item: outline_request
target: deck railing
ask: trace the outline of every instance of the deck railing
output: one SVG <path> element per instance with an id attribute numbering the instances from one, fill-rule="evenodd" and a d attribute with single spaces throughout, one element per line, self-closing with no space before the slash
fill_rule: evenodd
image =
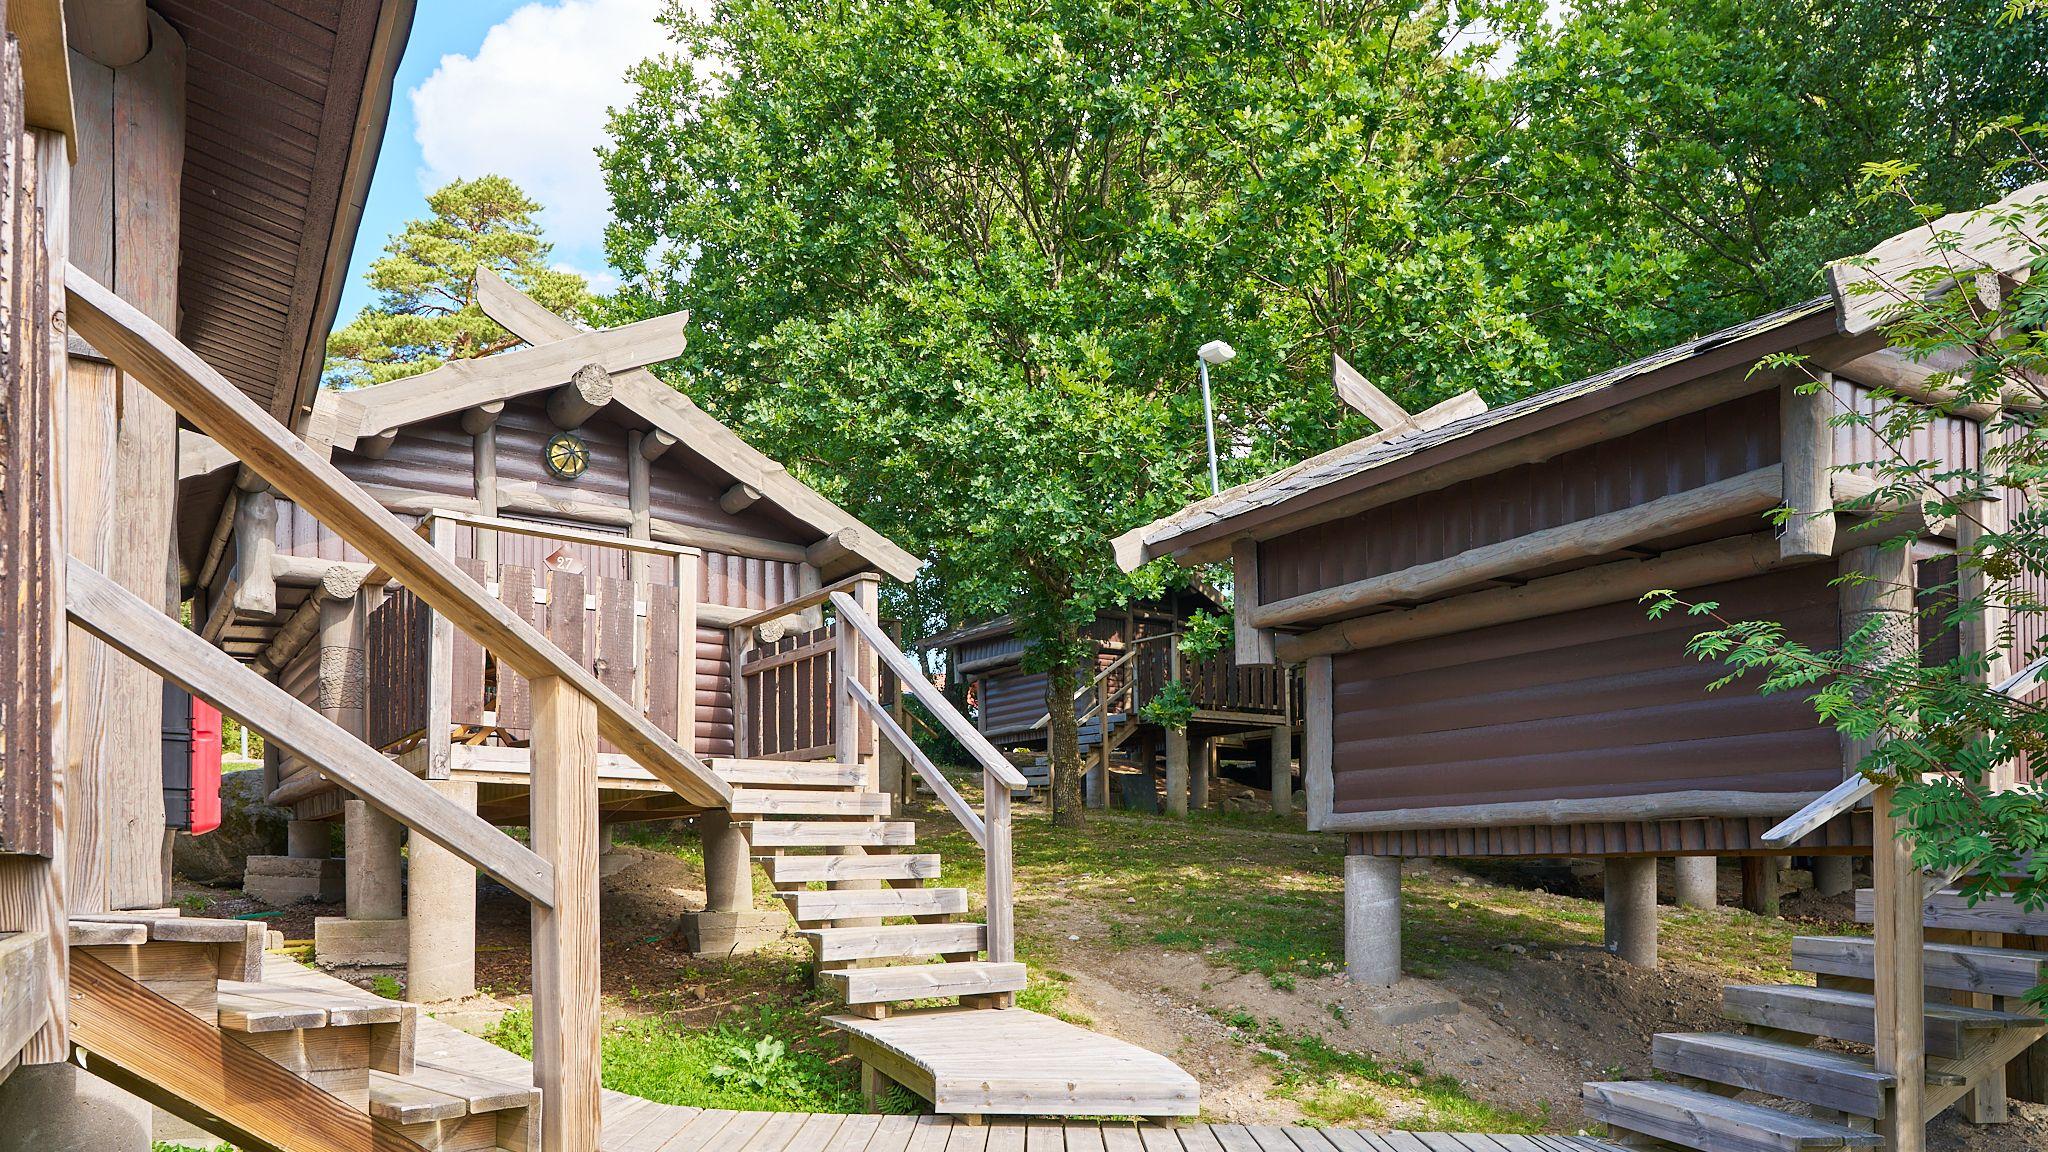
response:
<path id="1" fill-rule="evenodd" d="M 507 883 L 530 903 L 534 1016 L 533 1075 L 543 1103 L 534 1145 L 544 1152 L 581 1152 L 598 1146 L 600 1132 L 596 768 L 600 733 L 686 799 L 711 807 L 729 807 L 731 791 L 716 775 L 524 620 L 485 594 L 478 584 L 151 319 L 73 266 L 64 274 L 68 315 L 77 333 L 279 492 L 294 501 L 527 680 L 532 690 L 531 849 L 504 837 L 331 722 L 90 570 L 74 567 L 67 598 L 73 620 L 338 778 L 374 807 Z"/>
<path id="2" fill-rule="evenodd" d="M 751 718 L 740 732 L 740 755 L 803 760 L 830 756 L 843 763 L 861 763 L 879 739 L 887 739 L 985 853 L 987 951 L 991 961 L 1012 962 L 1015 952 L 1010 802 L 1012 790 L 1026 786 L 1025 778 L 932 683 L 887 633 L 876 616 L 878 579 L 863 573 L 734 621 L 730 646 L 736 711 Z M 879 672 L 885 669 L 899 687 L 919 701 L 940 727 L 964 747 L 983 774 L 983 804 L 979 813 L 922 750 L 883 701 Z M 763 625 L 785 625 L 794 618 L 798 625 L 764 642 L 758 634 Z M 829 606 L 833 619 L 813 625 L 809 617 Z"/>

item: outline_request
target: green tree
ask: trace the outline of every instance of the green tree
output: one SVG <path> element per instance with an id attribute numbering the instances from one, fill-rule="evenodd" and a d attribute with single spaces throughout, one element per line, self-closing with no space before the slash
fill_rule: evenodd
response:
<path id="1" fill-rule="evenodd" d="M 2013 187 L 1999 163 L 2018 154 L 2013 136 L 1984 130 L 2010 116 L 2031 122 L 2048 116 L 2048 20 L 2002 17 L 2009 0 L 1913 0 L 1881 5 L 1830 5 L 1782 0 L 1583 0 L 1554 24 L 1517 28 L 1519 56 L 1503 82 L 1514 107 L 1497 150 L 1498 197 L 1489 202 L 1518 243 L 1494 246 L 1502 272 L 1527 284 L 1529 314 L 1570 375 L 1586 373 L 1818 294 L 1825 262 L 1907 229 L 1914 219 L 1902 202 L 1866 202 L 1861 195 L 1861 162 L 1881 155 L 1913 163 L 1925 198 L 1956 204 L 1985 203 Z"/>
<path id="2" fill-rule="evenodd" d="M 953 621 L 1012 610 L 1048 673 L 1056 820 L 1081 822 L 1073 694 L 1085 627 L 1099 607 L 1159 587 L 1161 572 L 1125 578 L 1112 567 L 1108 538 L 1207 493 L 1194 349 L 1223 335 L 1242 355 L 1216 378 L 1226 478 L 1246 480 L 1366 430 L 1337 405 L 1326 382 L 1336 337 L 1405 357 L 1415 396 L 1452 390 L 1513 350 L 1480 341 L 1438 341 L 1434 322 L 1499 308 L 1469 236 L 1438 243 L 1431 182 L 1440 156 L 1468 156 L 1451 102 L 1482 98 L 1446 4 L 1284 1 L 1241 11 L 1187 0 L 1132 3 L 905 0 L 823 6 L 786 0 L 725 0 L 700 20 L 678 5 L 665 18 L 684 50 L 639 66 L 633 102 L 615 112 L 603 162 L 614 205 L 607 255 L 626 277 L 612 320 L 691 307 L 699 329 L 680 365 L 692 396 L 932 563 L 911 614 Z M 1351 227 L 1324 214 L 1331 179 L 1340 180 Z M 717 61 L 715 79 L 698 76 L 695 60 Z"/>
<path id="3" fill-rule="evenodd" d="M 428 197 L 429 216 L 411 221 L 385 245 L 385 255 L 372 263 L 365 280 L 379 295 L 352 323 L 329 337 L 324 380 L 341 387 L 380 383 L 430 370 L 449 360 L 487 356 L 521 342 L 483 314 L 477 303 L 476 268 L 486 265 L 557 314 L 574 318 L 590 297 L 583 277 L 547 265 L 552 249 L 535 218 L 541 207 L 505 176 L 487 175 L 449 183 Z"/>
<path id="4" fill-rule="evenodd" d="M 1776 621 L 1731 619 L 1716 604 L 1690 602 L 1669 591 L 1647 597 L 1653 615 L 1686 610 L 1713 626 L 1690 642 L 1693 652 L 1726 665 L 1729 680 L 1748 675 L 1766 692 L 1813 688 L 1819 716 L 1872 749 L 1860 764 L 1865 776 L 1896 789 L 1893 812 L 1912 838 L 1915 864 L 1931 872 L 1958 876 L 1969 899 L 2007 892 L 2030 911 L 2048 906 L 2048 794 L 2038 782 L 1999 781 L 2001 766 L 2024 762 L 2037 773 L 2048 754 L 2048 703 L 2034 690 L 1997 691 L 1993 673 L 2017 674 L 2048 653 L 2042 637 L 2048 605 L 2048 434 L 2038 418 L 2048 393 L 2048 182 L 2013 207 L 1976 215 L 1970 227 L 1934 226 L 1944 208 L 1917 196 L 1921 171 L 1898 161 L 1865 169 L 1883 212 L 1904 211 L 1921 220 L 1926 257 L 1914 268 L 1863 278 L 1851 297 L 1880 316 L 1889 342 L 1918 362 L 1941 367 L 1926 382 L 1937 404 L 1882 393 L 1876 412 L 1839 412 L 1833 422 L 1866 430 L 1881 447 L 1876 460 L 1836 465 L 1873 481 L 1873 494 L 1845 501 L 1834 512 L 1882 521 L 1904 518 L 1891 547 L 1905 548 L 1919 536 L 1919 523 L 1955 522 L 1955 577 L 1923 589 L 1872 588 L 1873 598 L 1899 600 L 1828 651 L 1793 643 Z M 1915 451 L 1938 418 L 1967 407 L 1990 412 L 1978 459 L 1945 462 Z M 2032 276 L 2004 277 L 1977 274 L 1970 232 L 2011 246 Z M 2030 155 L 2048 128 L 2006 134 L 2024 159 L 1993 174 L 2017 182 L 2048 178 L 2048 164 Z M 1982 639 L 1944 660 L 1936 648 L 1952 628 Z M 1803 357 L 1771 357 L 1766 367 L 1803 367 Z M 2048 983 L 2029 997 L 2048 1007 Z"/>

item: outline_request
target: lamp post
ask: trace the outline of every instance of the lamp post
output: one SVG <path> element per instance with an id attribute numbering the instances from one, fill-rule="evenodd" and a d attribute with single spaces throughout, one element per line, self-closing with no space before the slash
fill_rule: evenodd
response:
<path id="1" fill-rule="evenodd" d="M 1213 495 L 1221 493 L 1209 372 L 1211 365 L 1221 366 L 1235 357 L 1235 351 L 1228 343 L 1221 340 L 1213 340 L 1202 345 L 1198 350 L 1205 418 L 1209 470 Z"/>

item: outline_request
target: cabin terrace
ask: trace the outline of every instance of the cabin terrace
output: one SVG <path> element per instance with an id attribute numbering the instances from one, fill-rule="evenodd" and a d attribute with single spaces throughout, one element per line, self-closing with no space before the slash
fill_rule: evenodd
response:
<path id="1" fill-rule="evenodd" d="M 1222 594 L 1188 589 L 1158 601 L 1140 601 L 1100 613 L 1087 630 L 1095 655 L 1076 671 L 1080 687 L 1074 697 L 1088 806 L 1178 813 L 1209 807 L 1218 779 L 1225 771 L 1269 791 L 1272 810 L 1283 815 L 1293 811 L 1299 680 L 1277 663 L 1240 664 L 1230 646 L 1199 659 L 1182 651 L 1181 629 L 1192 613 L 1222 611 Z M 961 688 L 974 711 L 977 729 L 1013 755 L 1035 786 L 1050 785 L 1048 746 L 1050 674 L 1025 668 L 1032 645 L 1006 615 L 918 641 L 920 649 L 946 652 L 949 681 Z M 1168 683 L 1186 685 L 1196 709 L 1187 725 L 1167 727 L 1148 719 L 1144 709 Z"/>

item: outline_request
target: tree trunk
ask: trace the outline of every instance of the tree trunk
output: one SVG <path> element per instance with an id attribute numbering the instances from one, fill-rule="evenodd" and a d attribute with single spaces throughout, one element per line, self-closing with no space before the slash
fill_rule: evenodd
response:
<path id="1" fill-rule="evenodd" d="M 1048 752 L 1052 770 L 1051 801 L 1052 822 L 1056 827 L 1079 828 L 1085 824 L 1083 782 L 1084 764 L 1080 755 L 1078 725 L 1074 696 L 1079 687 L 1077 671 L 1072 663 L 1064 663 L 1049 672 L 1047 693 L 1048 721 Z"/>

